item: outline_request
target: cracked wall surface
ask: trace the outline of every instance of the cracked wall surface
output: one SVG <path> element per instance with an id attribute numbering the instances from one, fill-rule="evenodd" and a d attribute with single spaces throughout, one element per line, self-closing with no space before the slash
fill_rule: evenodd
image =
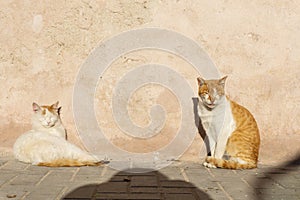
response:
<path id="1" fill-rule="evenodd" d="M 16 138 L 25 131 L 30 129 L 31 103 L 50 104 L 58 100 L 62 106 L 62 120 L 68 130 L 71 141 L 82 146 L 81 141 L 77 134 L 72 111 L 72 100 L 73 88 L 78 71 L 90 53 L 105 40 L 124 31 L 147 27 L 157 27 L 176 31 L 196 41 L 205 50 L 222 74 L 229 75 L 226 91 L 231 98 L 249 109 L 255 117 L 260 128 L 262 141 L 259 161 L 264 164 L 272 164 L 286 161 L 300 151 L 299 143 L 300 139 L 300 88 L 299 84 L 300 70 L 300 8 L 296 1 L 287 1 L 216 1 L 166 1 L 162 0 L 146 1 L 99 1 L 93 0 L 71 1 L 54 1 L 9 0 L 0 2 L 0 136 L 0 152 L 11 152 L 12 146 Z M 140 126 L 148 125 L 150 119 L 147 113 L 153 103 L 164 105 L 167 112 L 167 120 L 161 132 L 165 137 L 159 137 L 150 142 L 136 141 L 129 137 L 122 135 L 111 114 L 111 101 L 113 88 L 122 75 L 135 66 L 151 62 L 165 64 L 182 74 L 190 84 L 197 95 L 196 71 L 184 61 L 171 54 L 154 51 L 141 51 L 130 53 L 116 60 L 105 73 L 96 91 L 97 100 L 95 107 L 106 111 L 97 113 L 98 121 L 114 144 L 132 152 L 142 152 L 151 151 L 166 144 L 180 126 L 180 110 L 175 96 L 168 90 L 157 85 L 146 86 L 137 91 L 128 103 L 128 110 L 132 121 Z M 194 142 L 181 159 L 199 161 L 200 138 L 197 134 Z"/>

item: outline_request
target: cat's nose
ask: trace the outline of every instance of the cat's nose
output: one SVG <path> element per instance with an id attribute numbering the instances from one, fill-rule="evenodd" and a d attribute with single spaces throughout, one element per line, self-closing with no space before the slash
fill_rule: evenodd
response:
<path id="1" fill-rule="evenodd" d="M 215 100 L 213 97 L 209 96 L 209 100 L 211 104 L 213 104 Z"/>

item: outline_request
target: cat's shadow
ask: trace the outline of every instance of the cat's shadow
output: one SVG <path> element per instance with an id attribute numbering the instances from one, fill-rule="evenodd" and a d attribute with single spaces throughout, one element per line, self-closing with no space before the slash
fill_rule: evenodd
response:
<path id="1" fill-rule="evenodd" d="M 198 113 L 198 109 L 199 99 L 197 97 L 193 97 L 192 99 L 193 103 L 193 107 L 194 117 L 195 126 L 197 127 L 199 135 L 200 135 L 203 140 L 204 144 L 205 143 L 207 154 L 207 156 L 210 156 L 210 147 L 208 139 L 208 137 L 206 137 L 206 133 L 202 125 L 201 120 Z"/>

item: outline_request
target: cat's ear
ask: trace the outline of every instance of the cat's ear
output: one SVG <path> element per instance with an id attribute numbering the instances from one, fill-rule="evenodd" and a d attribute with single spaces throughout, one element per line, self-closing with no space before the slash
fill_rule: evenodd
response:
<path id="1" fill-rule="evenodd" d="M 223 86 L 225 86 L 225 82 L 227 78 L 227 76 L 225 76 L 219 80 L 219 84 Z"/>
<path id="2" fill-rule="evenodd" d="M 199 87 L 200 86 L 202 86 L 205 82 L 205 80 L 203 78 L 199 77 L 197 79 Z"/>
<path id="3" fill-rule="evenodd" d="M 33 107 L 33 111 L 36 113 L 40 111 L 41 109 L 39 105 L 37 103 L 33 102 L 32 107 Z"/>
<path id="4" fill-rule="evenodd" d="M 57 102 L 51 105 L 51 109 L 52 108 L 56 110 L 60 109 L 58 107 L 59 101 L 57 101 Z"/>

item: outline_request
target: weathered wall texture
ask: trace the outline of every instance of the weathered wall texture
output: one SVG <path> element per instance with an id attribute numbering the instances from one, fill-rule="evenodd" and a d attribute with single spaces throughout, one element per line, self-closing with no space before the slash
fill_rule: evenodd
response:
<path id="1" fill-rule="evenodd" d="M 93 0 L 65 1 L 1 0 L 0 5 L 0 135 L 0 152 L 10 152 L 16 137 L 30 128 L 31 106 L 33 101 L 43 104 L 49 104 L 59 100 L 63 106 L 62 119 L 71 136 L 72 141 L 79 144 L 72 113 L 72 95 L 74 83 L 79 69 L 91 51 L 104 40 L 123 31 L 145 27 L 158 27 L 173 30 L 197 41 L 209 55 L 221 73 L 229 75 L 227 90 L 230 97 L 248 108 L 255 116 L 260 128 L 262 141 L 260 162 L 267 164 L 277 163 L 288 159 L 300 151 L 300 115 L 299 111 L 300 99 L 300 5 L 295 1 L 279 1 L 257 0 L 249 2 L 243 1 L 212 1 L 208 0 L 194 1 L 166 1 L 162 0 L 148 1 L 97 1 Z M 192 85 L 196 95 L 197 86 L 195 79 L 198 75 L 188 64 L 173 55 L 159 52 L 135 52 L 117 60 L 105 74 L 97 92 L 99 100 L 96 105 L 108 112 L 104 115 L 98 116 L 99 123 L 116 145 L 122 146 L 130 151 L 152 151 L 155 145 L 162 146 L 169 141 L 160 138 L 150 144 L 144 143 L 139 144 L 130 142 L 130 138 L 117 137 L 119 133 L 110 112 L 112 89 L 124 67 L 128 70 L 132 67 L 142 63 L 153 62 L 169 65 L 181 73 Z M 149 116 L 145 114 L 152 103 L 157 102 L 164 105 L 169 117 L 162 131 L 171 136 L 180 126 L 180 114 L 175 96 L 169 91 L 156 85 L 150 85 L 136 91 L 128 105 L 129 112 L 134 123 L 144 127 L 149 121 Z M 198 161 L 199 150 L 201 141 L 198 136 L 182 159 Z M 101 119 L 105 119 L 107 123 L 102 124 Z"/>

